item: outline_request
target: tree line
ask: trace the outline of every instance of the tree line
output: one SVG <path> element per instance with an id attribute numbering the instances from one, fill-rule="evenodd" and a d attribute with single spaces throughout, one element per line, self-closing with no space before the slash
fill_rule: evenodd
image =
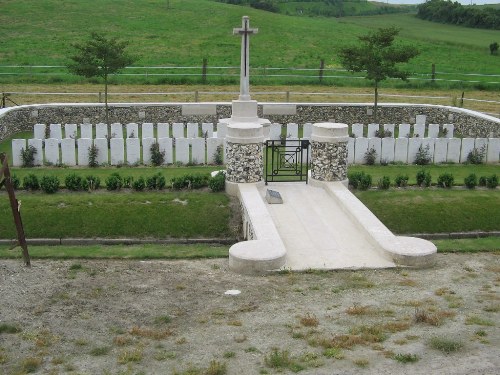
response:
<path id="1" fill-rule="evenodd" d="M 452 24 L 468 27 L 500 30 L 500 9 L 488 7 L 464 6 L 457 2 L 441 0 L 429 0 L 424 3 L 417 6 L 417 17 L 426 20 L 443 23 Z"/>

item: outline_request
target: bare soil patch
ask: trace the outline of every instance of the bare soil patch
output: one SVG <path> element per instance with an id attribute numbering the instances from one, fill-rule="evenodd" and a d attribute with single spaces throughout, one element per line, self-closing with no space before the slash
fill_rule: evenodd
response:
<path id="1" fill-rule="evenodd" d="M 25 268 L 20 260 L 0 260 L 0 373 L 95 374 L 262 374 L 299 372 L 303 374 L 494 374 L 500 367 L 500 270 L 499 253 L 470 254 L 439 254 L 436 267 L 423 270 L 404 269 L 287 273 L 258 277 L 236 275 L 228 270 L 227 259 L 187 261 L 106 261 L 98 260 L 48 261 L 34 260 L 32 269 Z M 240 290 L 238 295 L 226 295 L 227 290 Z"/>

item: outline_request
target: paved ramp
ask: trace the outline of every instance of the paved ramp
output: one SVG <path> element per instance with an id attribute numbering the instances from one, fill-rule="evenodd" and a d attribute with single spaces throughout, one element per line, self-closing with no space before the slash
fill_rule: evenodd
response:
<path id="1" fill-rule="evenodd" d="M 285 267 L 292 270 L 319 269 L 364 268 L 376 268 L 395 267 L 394 263 L 383 256 L 369 241 L 361 229 L 344 213 L 340 207 L 327 193 L 324 189 L 301 183 L 275 183 L 259 189 L 263 199 L 268 188 L 279 192 L 283 199 L 283 204 L 266 204 L 276 227 L 287 251 L 287 261 Z"/>

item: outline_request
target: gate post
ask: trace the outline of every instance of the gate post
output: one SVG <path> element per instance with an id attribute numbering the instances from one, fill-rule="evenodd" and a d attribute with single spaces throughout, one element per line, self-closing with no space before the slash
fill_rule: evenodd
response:
<path id="1" fill-rule="evenodd" d="M 334 181 L 339 181 L 347 183 L 347 159 L 348 127 L 346 124 L 338 123 L 314 123 L 311 136 L 311 179 L 313 180 L 329 182 Z"/>

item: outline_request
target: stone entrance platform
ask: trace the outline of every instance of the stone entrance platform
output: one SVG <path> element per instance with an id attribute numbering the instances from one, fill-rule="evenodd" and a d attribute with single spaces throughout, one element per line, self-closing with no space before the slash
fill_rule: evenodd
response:
<path id="1" fill-rule="evenodd" d="M 255 184 L 239 184 L 239 197 L 244 209 L 246 235 L 252 240 L 235 244 L 230 250 L 230 268 L 236 272 L 251 274 L 265 273 L 279 269 L 301 270 L 314 269 L 339 269 L 384 268 L 399 266 L 414 266 L 419 267 L 431 265 L 437 249 L 432 243 L 421 239 L 395 236 L 340 182 L 321 182 L 313 180 L 309 185 L 301 183 L 278 183 L 267 186 Z M 265 199 L 267 189 L 278 191 L 283 199 L 283 204 L 268 204 Z"/>

